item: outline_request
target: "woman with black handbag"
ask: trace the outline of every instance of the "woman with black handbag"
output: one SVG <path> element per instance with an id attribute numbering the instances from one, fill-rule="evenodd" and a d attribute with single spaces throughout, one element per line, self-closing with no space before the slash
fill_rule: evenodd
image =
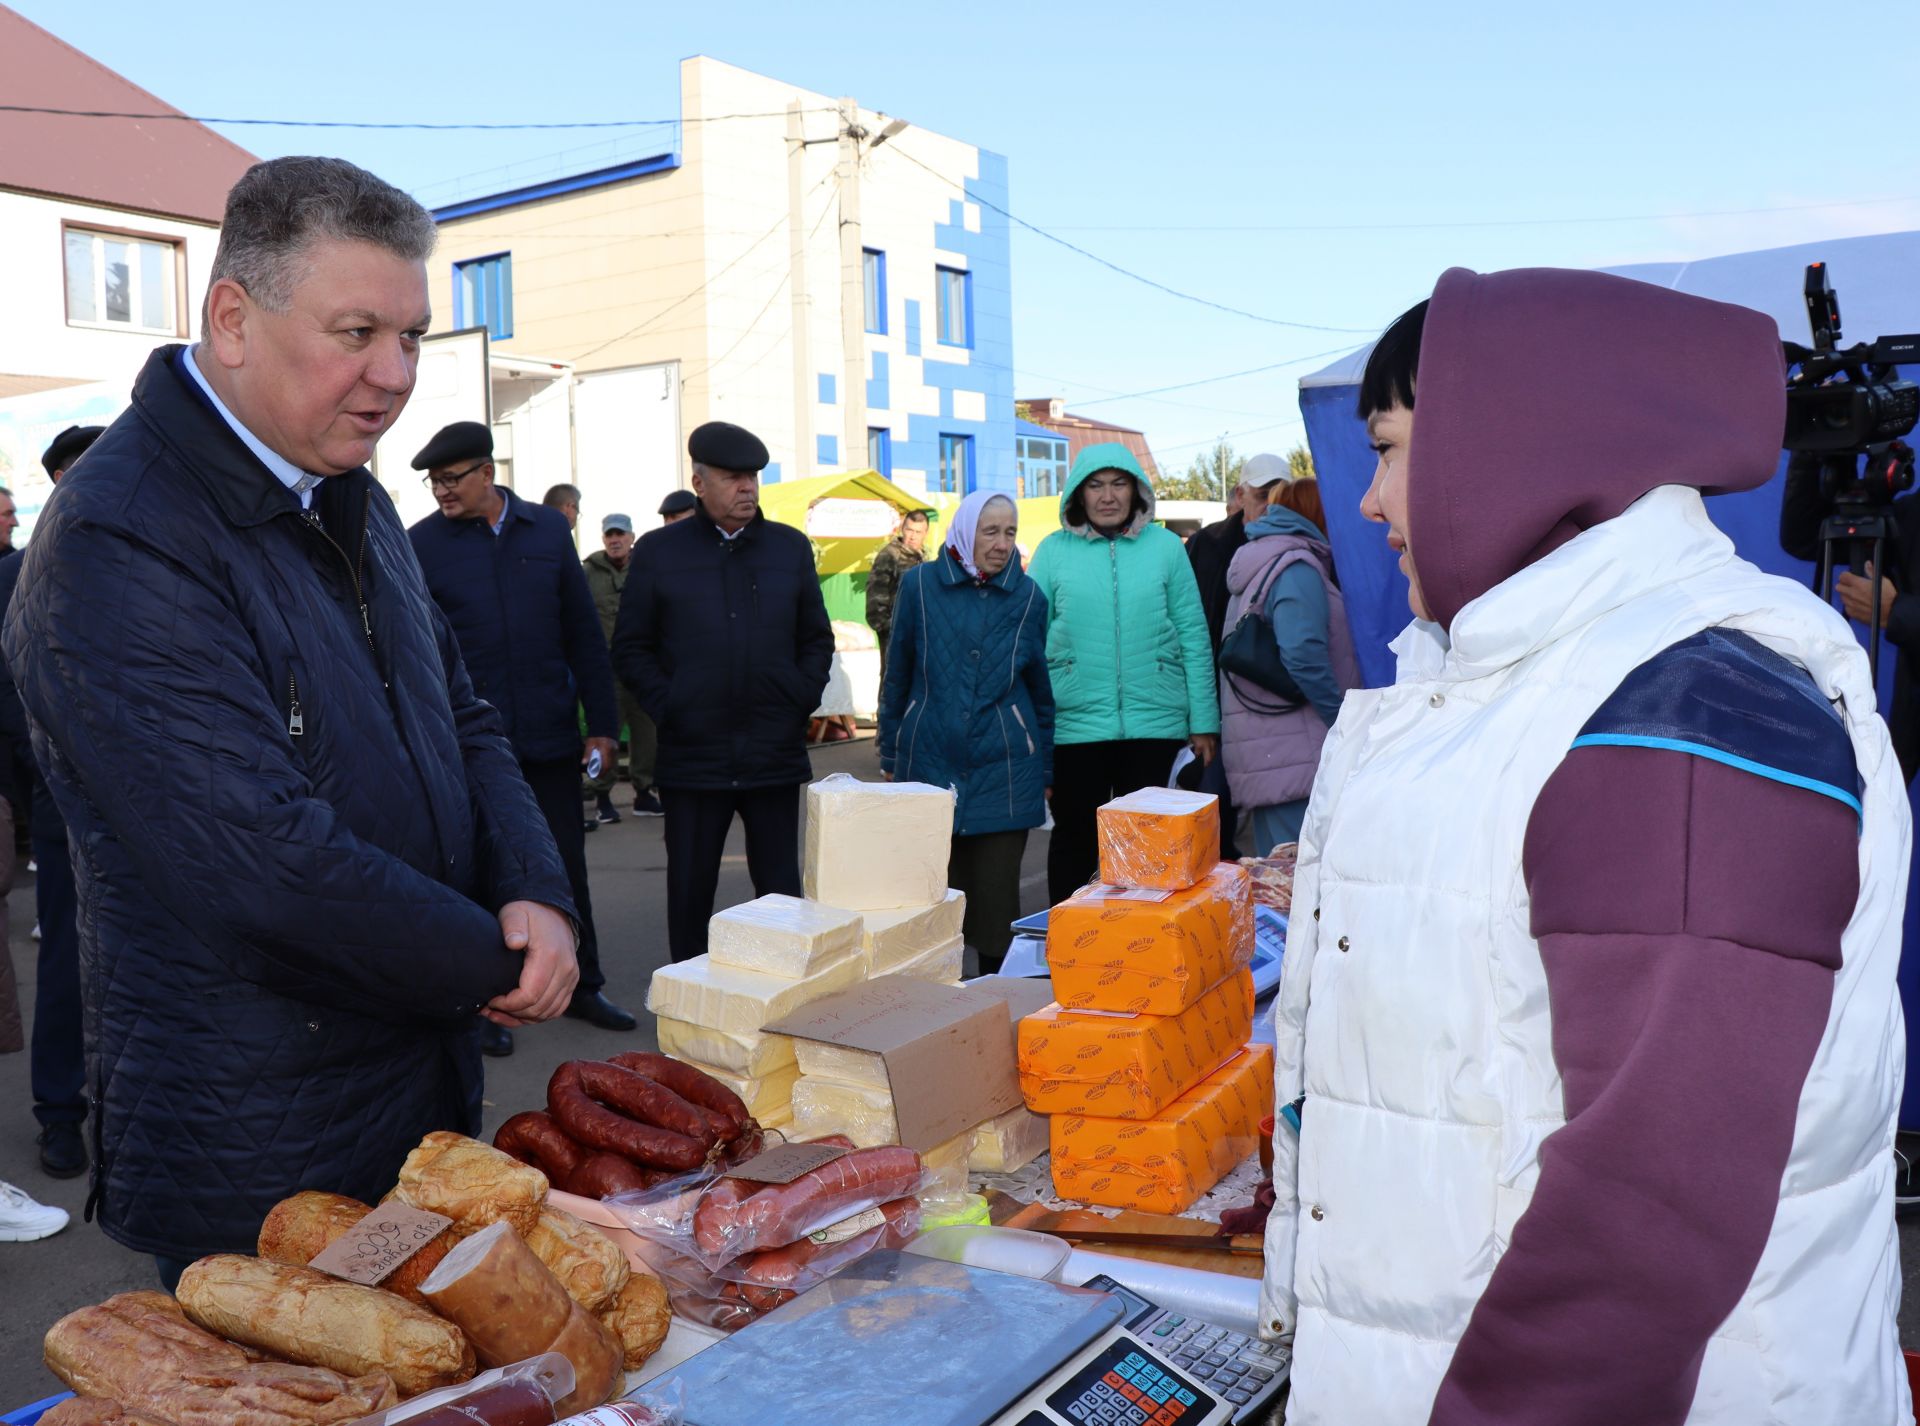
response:
<path id="1" fill-rule="evenodd" d="M 1219 659 L 1223 762 L 1235 806 L 1252 812 L 1254 853 L 1261 855 L 1298 838 L 1324 739 L 1338 713 L 1342 695 L 1360 681 L 1342 598 L 1334 578 L 1330 546 L 1319 525 L 1276 498 L 1261 518 L 1246 525 L 1247 543 L 1235 555 L 1228 572 L 1229 603 Z"/>

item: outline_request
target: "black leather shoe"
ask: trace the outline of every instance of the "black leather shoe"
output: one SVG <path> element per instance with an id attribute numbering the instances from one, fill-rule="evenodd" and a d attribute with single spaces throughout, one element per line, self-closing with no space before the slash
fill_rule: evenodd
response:
<path id="1" fill-rule="evenodd" d="M 510 1057 L 514 1051 L 514 1042 L 511 1030 L 486 1020 L 482 1025 L 481 1048 L 483 1054 L 492 1057 Z"/>
<path id="2" fill-rule="evenodd" d="M 61 1123 L 48 1126 L 38 1136 L 42 1169 L 52 1178 L 65 1179 L 77 1177 L 86 1171 L 89 1161 L 79 1124 Z"/>
<path id="3" fill-rule="evenodd" d="M 576 990 L 565 1015 L 583 1020 L 600 1028 L 615 1031 L 629 1031 L 636 1028 L 637 1022 L 634 1015 L 611 1001 L 598 990 Z"/>

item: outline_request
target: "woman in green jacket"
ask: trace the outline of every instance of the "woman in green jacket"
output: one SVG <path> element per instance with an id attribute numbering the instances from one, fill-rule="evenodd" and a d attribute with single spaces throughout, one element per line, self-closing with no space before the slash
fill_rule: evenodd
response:
<path id="1" fill-rule="evenodd" d="M 1056 701 L 1053 819 L 1048 865 L 1049 899 L 1056 904 L 1095 876 L 1098 862 L 1095 811 L 1103 802 L 1143 787 L 1164 785 L 1180 747 L 1190 741 L 1199 757 L 1210 763 L 1218 750 L 1219 715 L 1208 629 L 1194 576 L 1179 537 L 1153 521 L 1154 495 L 1135 457 L 1121 444 L 1088 446 L 1076 460 L 1061 500 L 1061 528 L 1040 543 L 1028 572 L 1049 600 L 1048 667 Z"/>

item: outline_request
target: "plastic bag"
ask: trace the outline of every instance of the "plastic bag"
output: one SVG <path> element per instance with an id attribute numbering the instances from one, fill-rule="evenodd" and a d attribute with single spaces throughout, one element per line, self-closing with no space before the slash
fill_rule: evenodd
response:
<path id="1" fill-rule="evenodd" d="M 685 1426 L 684 1394 L 677 1383 L 668 1383 L 664 1390 L 651 1386 L 623 1398 L 566 1417 L 558 1426 Z"/>
<path id="2" fill-rule="evenodd" d="M 361 1418 L 352 1426 L 395 1426 L 404 1421 L 410 1426 L 552 1426 L 559 1403 L 574 1392 L 577 1377 L 570 1359 L 558 1352 L 549 1352 L 482 1373 L 466 1382 L 423 1393 L 385 1411 Z"/>

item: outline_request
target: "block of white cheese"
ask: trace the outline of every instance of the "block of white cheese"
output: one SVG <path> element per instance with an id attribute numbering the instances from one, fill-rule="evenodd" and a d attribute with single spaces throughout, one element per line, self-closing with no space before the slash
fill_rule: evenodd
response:
<path id="1" fill-rule="evenodd" d="M 709 922 L 708 953 L 714 964 L 791 979 L 801 979 L 861 950 L 862 922 L 859 914 L 792 896 L 772 894 L 720 911 Z"/>
<path id="2" fill-rule="evenodd" d="M 765 1076 L 741 1076 L 707 1064 L 694 1063 L 693 1067 L 702 1071 L 739 1096 L 755 1119 L 765 1125 L 769 1118 L 790 1116 L 792 1088 L 799 1074 L 798 1065 L 791 1065 Z"/>
<path id="3" fill-rule="evenodd" d="M 804 1038 L 795 1038 L 793 1043 L 800 1073 L 804 1076 L 882 1090 L 890 1089 L 889 1073 L 882 1055 L 876 1052 Z"/>
<path id="4" fill-rule="evenodd" d="M 891 1090 L 813 1077 L 803 1073 L 794 1083 L 792 1091 L 793 1129 L 796 1137 L 809 1140 L 830 1134 L 845 1134 L 861 1149 L 898 1143 L 898 1127 Z"/>
<path id="5" fill-rule="evenodd" d="M 862 782 L 842 773 L 808 786 L 803 888 L 808 898 L 833 906 L 862 912 L 928 906 L 945 898 L 955 803 L 953 791 L 919 783 Z"/>
<path id="6" fill-rule="evenodd" d="M 818 998 L 849 988 L 864 978 L 864 959 L 853 955 L 800 979 L 789 979 L 713 964 L 709 956 L 702 955 L 683 962 L 665 965 L 653 972 L 646 1004 L 652 1013 L 737 1036 L 747 1036 Z"/>
<path id="7" fill-rule="evenodd" d="M 982 1124 L 974 1131 L 969 1166 L 975 1172 L 1012 1173 L 1024 1167 L 1049 1149 L 1049 1122 L 1047 1116 L 1035 1114 L 1022 1104 Z"/>
<path id="8" fill-rule="evenodd" d="M 661 1015 L 656 1022 L 656 1034 L 661 1053 L 742 1076 L 765 1076 L 796 1065 L 793 1041 L 788 1036 L 763 1032 L 731 1034 Z"/>
<path id="9" fill-rule="evenodd" d="M 965 893 L 950 888 L 941 899 L 929 905 L 863 913 L 863 946 L 871 974 L 886 974 L 904 961 L 945 945 L 961 935 L 965 908 Z"/>
<path id="10" fill-rule="evenodd" d="M 970 1148 L 973 1141 L 973 1131 L 965 1131 L 953 1138 L 921 1154 L 923 1168 L 929 1179 L 919 1190 L 920 1197 L 956 1196 L 967 1192 Z"/>
<path id="11" fill-rule="evenodd" d="M 959 985 L 964 961 L 964 941 L 957 937 L 947 943 L 898 962 L 883 974 L 898 976 L 907 976 L 945 985 Z"/>

